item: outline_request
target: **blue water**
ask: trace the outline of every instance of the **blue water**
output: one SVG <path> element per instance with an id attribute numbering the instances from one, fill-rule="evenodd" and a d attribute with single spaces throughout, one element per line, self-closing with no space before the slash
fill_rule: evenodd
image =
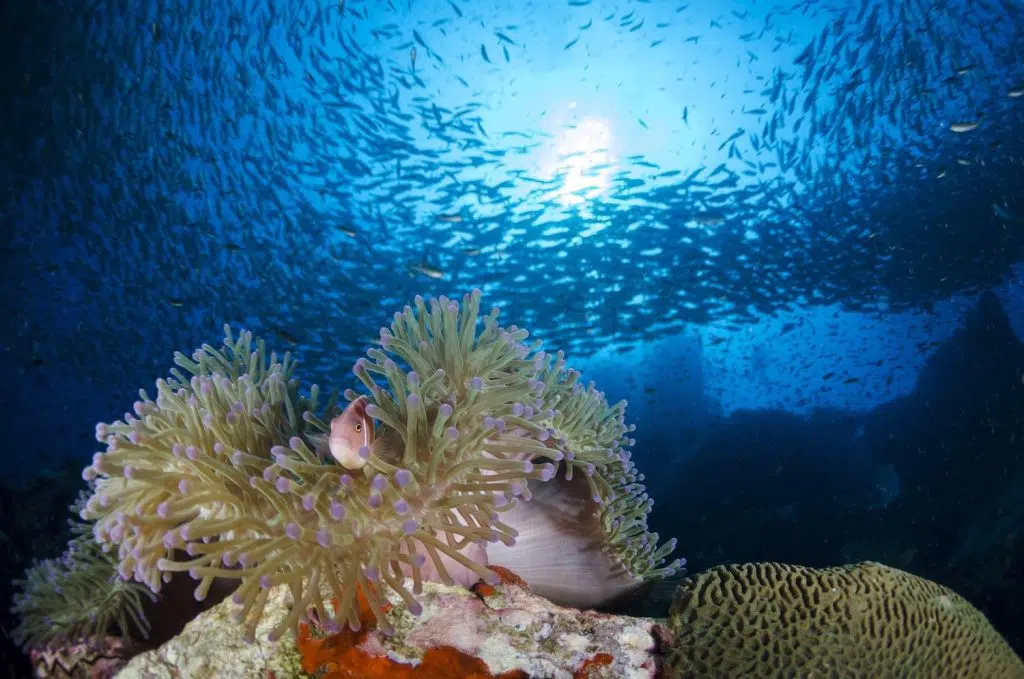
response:
<path id="1" fill-rule="evenodd" d="M 756 457 L 758 430 L 742 418 L 778 416 L 810 443 L 797 461 L 858 475 L 865 487 L 834 506 L 883 510 L 906 498 L 908 471 L 878 442 L 895 440 L 872 429 L 872 418 L 943 384 L 927 367 L 964 329 L 981 293 L 993 290 L 1017 341 L 1024 332 L 1024 9 L 1016 0 L 815 2 L 378 0 L 3 2 L 0 134 L 0 320 L 6 477 L 15 484 L 95 453 L 94 423 L 116 419 L 171 366 L 172 353 L 219 341 L 222 323 L 248 328 L 299 358 L 302 380 L 340 389 L 354 385 L 350 366 L 415 294 L 457 296 L 477 286 L 503 316 L 567 355 L 614 400 L 628 399 L 640 468 L 695 474 L 686 464 L 731 430 Z M 783 558 L 770 550 L 688 547 L 686 519 L 656 508 L 655 517 L 701 568 L 726 560 Z M 1002 463 L 977 479 L 979 489 L 1020 474 L 1024 430 L 993 415 Z M 768 503 L 774 516 L 793 519 L 812 482 Z M 970 409 L 952 407 L 938 419 L 980 426 Z M 675 493 L 668 473 L 654 476 L 650 494 Z M 888 548 L 846 550 L 849 557 L 885 559 Z M 969 517 L 934 564 L 959 550 Z M 998 375 L 1021 369 L 1007 348 Z M 891 540 L 917 550 L 909 533 Z M 1024 499 L 1005 491 L 1013 511 Z"/>

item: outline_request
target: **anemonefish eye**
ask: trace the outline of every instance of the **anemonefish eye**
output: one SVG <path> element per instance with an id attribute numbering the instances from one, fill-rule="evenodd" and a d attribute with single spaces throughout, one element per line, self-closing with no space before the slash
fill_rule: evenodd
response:
<path id="1" fill-rule="evenodd" d="M 354 426 L 355 431 L 357 432 L 361 432 L 362 430 L 362 424 L 360 423 L 356 423 Z"/>

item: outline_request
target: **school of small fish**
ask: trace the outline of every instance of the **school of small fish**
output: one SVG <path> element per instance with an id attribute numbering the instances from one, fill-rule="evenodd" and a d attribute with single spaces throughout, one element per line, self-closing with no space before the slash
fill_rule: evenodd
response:
<path id="1" fill-rule="evenodd" d="M 714 318 L 743 322 L 803 304 L 838 304 L 852 310 L 898 310 L 999 283 L 1011 264 L 1024 259 L 1024 6 L 1017 0 L 789 0 L 751 12 L 695 2 L 551 0 L 570 17 L 564 43 L 537 44 L 525 11 L 521 21 L 491 20 L 489 2 L 396 0 L 187 0 L 140 3 L 123 0 L 6 4 L 0 15 L 19 39 L 2 74 L 5 114 L 0 117 L 0 209 L 4 215 L 2 321 L 10 358 L 21 367 L 51 363 L 84 379 L 109 380 L 113 355 L 126 384 L 151 384 L 174 349 L 213 339 L 224 321 L 246 327 L 299 354 L 305 379 L 336 385 L 388 315 L 419 293 L 458 295 L 474 287 L 515 316 L 514 322 L 577 357 L 613 343 L 627 346 Z M 689 97 L 682 83 L 675 127 L 685 130 L 713 99 L 723 99 L 746 122 L 739 128 L 720 127 L 694 143 L 713 164 L 665 166 L 637 154 L 618 159 L 605 192 L 572 209 L 556 203 L 555 179 L 525 174 L 510 162 L 547 142 L 538 129 L 488 129 L 499 82 L 528 91 L 531 54 L 544 51 L 609 59 L 618 44 L 589 40 L 600 26 L 671 61 L 674 49 L 696 46 L 754 88 L 725 83 Z M 653 115 L 630 119 L 636 135 L 664 135 Z M 800 37 L 792 24 L 810 16 L 825 28 Z M 673 64 L 682 74 L 703 67 L 699 61 Z M 600 91 L 614 101 L 617 84 L 607 81 Z M 779 67 L 773 51 L 796 55 Z M 456 86 L 464 99 L 443 97 Z"/>

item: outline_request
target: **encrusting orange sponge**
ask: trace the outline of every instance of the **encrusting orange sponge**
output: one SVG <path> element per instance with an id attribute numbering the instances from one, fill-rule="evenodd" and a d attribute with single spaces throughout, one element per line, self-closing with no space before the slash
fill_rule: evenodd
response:
<path id="1" fill-rule="evenodd" d="M 376 623 L 374 613 L 365 597 L 359 596 L 360 631 L 343 630 L 334 634 L 326 635 L 312 623 L 300 623 L 298 642 L 303 671 L 325 679 L 529 679 L 523 671 L 509 671 L 494 676 L 483 661 L 449 646 L 428 649 L 418 663 L 414 665 L 393 660 L 385 656 L 370 655 L 359 647 L 366 635 L 368 629 Z"/>

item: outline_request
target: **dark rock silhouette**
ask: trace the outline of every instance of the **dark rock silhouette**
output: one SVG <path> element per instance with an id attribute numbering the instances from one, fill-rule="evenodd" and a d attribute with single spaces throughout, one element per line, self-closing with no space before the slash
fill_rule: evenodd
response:
<path id="1" fill-rule="evenodd" d="M 638 451 L 639 464 L 647 471 L 660 464 L 658 474 L 648 473 L 648 490 L 657 500 L 651 523 L 655 531 L 676 536 L 694 571 L 725 562 L 778 561 L 819 566 L 873 559 L 950 586 L 984 611 L 1020 654 L 1024 649 L 1024 614 L 1017 602 L 1024 601 L 1024 346 L 1014 334 L 996 294 L 985 292 L 959 331 L 930 358 L 913 393 L 860 416 L 820 410 L 803 419 L 785 412 L 740 412 L 709 422 L 693 445 L 675 444 L 666 432 L 651 438 L 652 448 Z"/>
<path id="2" fill-rule="evenodd" d="M 659 532 L 676 535 L 693 569 L 699 570 L 719 563 L 774 560 L 821 566 L 835 563 L 842 539 L 835 530 L 878 500 L 873 484 L 873 463 L 867 455 L 844 442 L 853 440 L 857 423 L 833 411 L 819 412 L 808 419 L 781 411 L 739 411 L 706 427 L 693 452 L 671 465 L 671 474 L 648 474 L 648 491 L 656 500 L 657 517 L 667 523 Z"/>
<path id="3" fill-rule="evenodd" d="M 921 373 L 915 392 L 876 410 L 866 422 L 866 443 L 877 456 L 893 464 L 901 480 L 901 494 L 887 512 L 886 530 L 904 536 L 917 552 L 915 573 L 951 586 L 985 611 L 1020 653 L 1024 645 L 1024 613 L 1016 602 L 1024 601 L 1024 453 L 1024 344 L 1017 338 L 995 293 L 985 292 L 964 325 L 933 357 Z"/>

